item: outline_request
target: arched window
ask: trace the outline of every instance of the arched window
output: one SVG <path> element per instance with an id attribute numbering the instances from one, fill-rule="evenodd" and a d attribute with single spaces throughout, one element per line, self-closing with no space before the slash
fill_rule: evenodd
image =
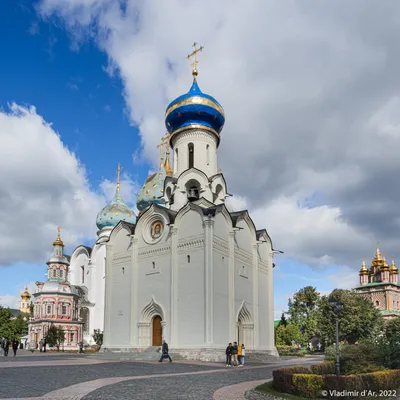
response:
<path id="1" fill-rule="evenodd" d="M 53 269 L 53 278 L 56 278 L 56 269 Z"/>
<path id="2" fill-rule="evenodd" d="M 206 148 L 206 156 L 207 166 L 209 166 L 210 162 L 210 153 L 209 146 L 207 143 Z"/>
<path id="3" fill-rule="evenodd" d="M 86 307 L 80 309 L 80 317 L 83 323 L 83 330 L 84 334 L 90 333 L 89 332 L 89 309 Z"/>
<path id="4" fill-rule="evenodd" d="M 83 266 L 81 266 L 81 283 L 84 284 L 85 272 L 85 267 Z"/>
<path id="5" fill-rule="evenodd" d="M 379 307 L 379 301 L 377 299 L 375 303 L 377 307 L 378 305 Z"/>
<path id="6" fill-rule="evenodd" d="M 175 172 L 178 171 L 178 148 L 176 148 L 175 151 L 175 159 L 174 166 Z"/>
<path id="7" fill-rule="evenodd" d="M 191 259 L 190 255 L 187 255 L 187 262 L 190 263 Z"/>
<path id="8" fill-rule="evenodd" d="M 188 146 L 188 155 L 189 163 L 188 168 L 193 168 L 194 166 L 194 145 L 193 143 L 189 143 Z"/>
<path id="9" fill-rule="evenodd" d="M 59 272 L 60 276 L 60 278 L 63 278 L 64 272 L 63 274 L 63 270 L 60 270 L 60 274 Z"/>

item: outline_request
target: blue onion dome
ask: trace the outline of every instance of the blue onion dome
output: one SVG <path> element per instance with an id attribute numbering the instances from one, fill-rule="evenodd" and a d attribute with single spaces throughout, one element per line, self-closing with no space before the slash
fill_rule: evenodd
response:
<path id="1" fill-rule="evenodd" d="M 136 223 L 136 217 L 134 213 L 126 204 L 122 198 L 120 192 L 120 186 L 119 175 L 118 173 L 117 189 L 114 197 L 111 202 L 98 213 L 96 221 L 97 226 L 99 230 L 101 230 L 106 227 L 113 227 L 117 225 L 120 221 L 125 221 L 134 224 Z"/>
<path id="2" fill-rule="evenodd" d="M 188 128 L 198 128 L 207 130 L 216 135 L 219 143 L 219 135 L 223 128 L 225 121 L 225 114 L 223 109 L 216 99 L 209 95 L 202 92 L 199 87 L 195 78 L 189 92 L 179 97 L 170 103 L 166 109 L 165 120 L 166 127 L 170 135 L 170 139 L 174 135 Z"/>
<path id="3" fill-rule="evenodd" d="M 153 204 L 164 205 L 165 203 L 163 196 L 164 181 L 167 175 L 167 174 L 164 166 L 162 162 L 158 171 L 147 178 L 143 186 L 139 192 L 137 198 L 137 207 L 139 211 L 142 211 L 149 207 Z"/>

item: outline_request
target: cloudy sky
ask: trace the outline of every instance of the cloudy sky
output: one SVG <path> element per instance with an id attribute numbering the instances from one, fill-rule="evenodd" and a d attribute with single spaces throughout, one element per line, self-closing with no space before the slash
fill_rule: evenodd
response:
<path id="1" fill-rule="evenodd" d="M 325 294 L 336 287 L 356 286 L 362 257 L 372 259 L 376 240 L 380 239 L 382 251 L 400 257 L 399 239 L 400 103 L 400 53 L 397 39 L 400 33 L 400 6 L 399 2 L 351 1 L 211 1 L 191 2 L 187 1 L 43 0 L 39 1 L 19 0 L 1 6 L 0 42 L 0 231 L 0 264 L 7 278 L 0 281 L 0 303 L 15 306 L 16 297 L 23 286 L 44 278 L 46 261 L 59 224 L 69 252 L 79 243 L 92 244 L 96 231 L 95 216 L 114 193 L 116 163 L 123 164 L 123 196 L 134 207 L 136 193 L 152 168 L 157 164 L 159 139 L 165 131 L 163 117 L 167 103 L 190 88 L 191 83 L 190 66 L 185 58 L 194 40 L 205 46 L 200 58 L 198 79 L 201 89 L 217 98 L 224 107 L 227 119 L 219 151 L 219 165 L 225 174 L 235 208 L 248 208 L 257 226 L 268 229 L 275 247 L 286 252 L 275 259 L 275 311 L 279 315 L 293 291 L 310 284 Z"/>

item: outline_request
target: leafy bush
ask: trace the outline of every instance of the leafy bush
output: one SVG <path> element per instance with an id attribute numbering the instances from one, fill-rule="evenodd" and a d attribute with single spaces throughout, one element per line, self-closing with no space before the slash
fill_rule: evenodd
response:
<path id="1" fill-rule="evenodd" d="M 293 374 L 310 374 L 311 372 L 307 367 L 301 366 L 294 366 L 292 367 L 288 367 L 273 371 L 273 385 L 278 391 L 286 393 L 294 393 L 293 378 Z"/>
<path id="2" fill-rule="evenodd" d="M 333 362 L 324 362 L 320 364 L 315 364 L 310 366 L 310 369 L 313 374 L 320 375 L 327 375 L 334 374 L 335 372 L 335 363 Z"/>
<path id="3" fill-rule="evenodd" d="M 340 356 L 340 372 L 347 375 L 365 373 L 373 372 L 383 370 L 385 369 L 383 355 L 383 350 L 380 346 L 373 342 L 362 342 L 358 344 L 348 344 L 339 346 Z M 328 361 L 335 362 L 336 350 L 334 346 L 331 347 L 327 348 L 325 354 L 325 359 Z"/>
<path id="4" fill-rule="evenodd" d="M 323 377 L 324 381 L 324 389 L 328 391 L 345 391 L 352 392 L 357 391 L 360 393 L 364 390 L 368 390 L 376 392 L 379 397 L 379 390 L 397 390 L 400 386 L 400 370 L 389 370 L 387 371 L 381 371 L 364 374 L 343 376 L 327 375 Z M 340 396 L 344 399 L 351 398 L 348 396 Z"/>
<path id="5" fill-rule="evenodd" d="M 324 381 L 323 376 L 314 374 L 294 374 L 292 378 L 293 383 L 294 393 L 299 396 L 311 398 L 316 398 L 320 393 L 324 387 Z"/>
<path id="6" fill-rule="evenodd" d="M 287 345 L 282 346 L 278 346 L 280 345 L 276 346 L 278 352 L 280 356 L 293 356 L 304 357 L 307 352 L 303 350 L 298 349 L 291 346 L 285 346 Z"/>

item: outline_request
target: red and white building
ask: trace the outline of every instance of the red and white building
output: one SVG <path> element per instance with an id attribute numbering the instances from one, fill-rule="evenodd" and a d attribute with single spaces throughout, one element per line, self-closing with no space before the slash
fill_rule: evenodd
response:
<path id="1" fill-rule="evenodd" d="M 63 329 L 65 336 L 65 340 L 62 346 L 65 349 L 79 349 L 79 344 L 83 339 L 84 326 L 87 322 L 82 312 L 84 309 L 86 295 L 84 288 L 73 286 L 67 280 L 69 264 L 69 257 L 63 253 L 64 245 L 60 237 L 60 228 L 58 228 L 58 235 L 56 240 L 53 244 L 54 248 L 53 254 L 47 263 L 48 267 L 47 282 L 36 282 L 37 289 L 33 295 L 34 314 L 29 323 L 29 342 L 31 347 L 36 348 L 40 341 L 44 339 L 50 327 L 55 326 Z"/>

